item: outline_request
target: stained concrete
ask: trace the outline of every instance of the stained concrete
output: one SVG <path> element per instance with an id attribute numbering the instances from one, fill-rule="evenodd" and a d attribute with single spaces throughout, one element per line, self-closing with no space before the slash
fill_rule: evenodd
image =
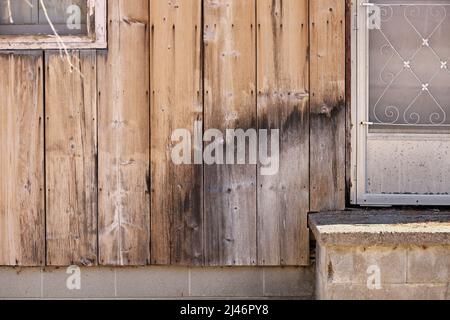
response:
<path id="1" fill-rule="evenodd" d="M 433 212 L 407 213 L 391 211 L 386 211 L 376 213 L 370 211 L 367 213 L 332 213 L 316 214 L 310 215 L 309 221 L 311 229 L 317 241 L 326 245 L 345 246 L 365 245 L 370 246 L 379 245 L 383 246 L 390 245 L 450 245 L 450 213 L 439 213 Z"/>
<path id="2" fill-rule="evenodd" d="M 69 289 L 66 282 L 73 274 L 66 268 L 0 268 L 0 299 L 116 299 L 120 298 L 131 299 L 159 299 L 163 298 L 172 299 L 240 298 L 263 299 L 314 299 L 315 278 L 314 266 L 307 267 L 291 268 L 268 267 L 218 268 L 157 267 L 119 268 L 80 268 L 80 289 Z"/>
<path id="3" fill-rule="evenodd" d="M 449 242 L 450 224 L 449 216 L 445 214 L 428 215 L 414 214 L 362 214 L 358 213 L 336 214 L 316 214 L 310 217 L 310 226 L 317 240 L 316 259 L 316 298 L 321 299 L 391 299 L 395 300 L 414 299 L 450 299 L 450 246 Z"/>

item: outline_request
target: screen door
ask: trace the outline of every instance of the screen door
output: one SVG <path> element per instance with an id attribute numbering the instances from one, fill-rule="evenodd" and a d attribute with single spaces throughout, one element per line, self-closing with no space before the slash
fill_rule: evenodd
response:
<path id="1" fill-rule="evenodd" d="M 356 81 L 353 88 L 356 93 L 354 108 L 357 123 L 356 127 L 356 197 L 352 200 L 361 205 L 450 205 L 450 1 L 416 0 L 399 1 L 375 0 L 370 2 L 359 1 L 355 4 L 357 12 L 355 27 L 356 46 L 353 50 L 356 70 Z"/>

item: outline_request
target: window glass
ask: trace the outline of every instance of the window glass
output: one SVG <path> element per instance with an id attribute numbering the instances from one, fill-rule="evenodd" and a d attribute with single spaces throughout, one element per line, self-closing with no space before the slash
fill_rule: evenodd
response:
<path id="1" fill-rule="evenodd" d="M 87 0 L 43 0 L 42 2 L 39 0 L 0 0 L 0 35 L 53 35 L 52 25 L 59 35 L 87 35 Z"/>

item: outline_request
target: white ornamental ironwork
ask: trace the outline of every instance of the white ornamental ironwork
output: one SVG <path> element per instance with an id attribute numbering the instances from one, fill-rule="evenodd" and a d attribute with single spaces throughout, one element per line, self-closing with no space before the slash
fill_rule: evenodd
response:
<path id="1" fill-rule="evenodd" d="M 371 3 L 369 8 L 370 12 L 379 12 L 381 24 L 373 29 L 373 23 L 368 23 L 370 32 L 380 36 L 383 43 L 379 50 L 379 54 L 386 58 L 384 65 L 379 70 L 379 80 L 384 86 L 379 97 L 375 99 L 371 106 L 371 118 L 376 124 L 393 125 L 438 126 L 450 126 L 448 114 L 450 98 L 436 96 L 434 82 L 440 73 L 444 72 L 450 75 L 449 65 L 450 57 L 446 57 L 435 49 L 434 35 L 438 32 L 443 32 L 442 27 L 449 19 L 447 10 L 450 4 L 419 4 L 375 4 Z M 409 73 L 417 84 L 417 93 L 411 101 L 405 101 L 403 106 L 389 104 L 389 101 L 384 101 L 394 84 L 401 87 L 402 83 L 397 82 L 404 73 Z M 389 25 L 389 22 L 402 23 L 416 36 L 412 45 L 414 50 L 411 55 L 403 54 L 389 36 L 384 27 Z M 432 59 L 425 62 L 430 70 L 436 68 L 435 72 L 428 78 L 418 72 L 416 63 L 420 63 L 416 59 L 421 50 L 429 50 L 432 54 Z M 426 104 L 427 110 L 422 110 L 422 114 L 414 110 L 415 105 L 419 98 L 424 96 L 429 98 L 430 103 Z M 426 18 L 429 31 L 425 32 L 413 23 L 422 15 Z M 396 60 L 401 64 L 397 66 L 398 71 L 390 71 L 389 68 Z M 445 93 L 450 96 L 450 77 L 448 84 L 449 90 Z M 446 45 L 450 48 L 450 40 Z M 369 18 L 373 19 L 370 13 Z M 377 9 L 373 9 L 374 5 Z M 395 21 L 391 20 L 395 17 Z"/>

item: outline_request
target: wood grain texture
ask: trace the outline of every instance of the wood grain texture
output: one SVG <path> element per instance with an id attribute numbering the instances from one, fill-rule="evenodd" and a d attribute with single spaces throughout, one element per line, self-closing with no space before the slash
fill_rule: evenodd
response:
<path id="1" fill-rule="evenodd" d="M 205 81 L 205 129 L 217 129 L 223 132 L 227 129 L 255 129 L 257 125 L 256 108 L 256 45 L 255 41 L 256 33 L 255 0 L 204 0 Z M 256 231 L 256 165 L 205 165 L 205 172 L 205 256 L 207 265 L 253 265 L 257 264 Z"/>
<path id="2" fill-rule="evenodd" d="M 57 51 L 46 52 L 45 92 L 46 118 L 45 136 L 46 140 L 46 213 L 47 265 L 55 266 L 80 265 L 89 266 L 97 263 L 97 105 L 96 66 L 96 51 L 71 51 L 69 58 L 76 69 L 71 69 L 66 56 L 62 55 Z"/>
<path id="3" fill-rule="evenodd" d="M 46 52 L 46 71 L 41 51 L 0 53 L 0 175 L 0 265 L 40 266 L 46 264 L 60 266 L 72 264 L 87 265 L 136 266 L 148 264 L 167 265 L 250 266 L 305 265 L 309 263 L 309 234 L 306 220 L 308 211 L 340 210 L 345 208 L 346 139 L 346 116 L 350 117 L 349 108 L 345 108 L 345 21 L 346 0 L 108 0 L 108 50 L 73 51 L 69 54 L 84 75 L 68 71 L 65 60 L 56 52 Z M 175 144 L 170 138 L 175 129 L 187 129 L 193 134 L 195 120 L 203 120 L 204 130 L 217 129 L 223 133 L 228 129 L 280 129 L 280 167 L 277 175 L 263 176 L 258 165 L 174 165 L 170 156 Z M 46 99 L 47 128 L 44 133 L 44 90 Z M 45 226 L 47 230 L 47 256 L 45 250 Z M 45 222 L 45 198 L 47 202 L 47 226 Z M 48 162 L 44 166 L 44 148 Z"/>
<path id="4" fill-rule="evenodd" d="M 144 265 L 150 262 L 150 203 L 149 186 L 150 182 L 149 77 L 149 0 L 109 0 L 108 4 L 109 38 L 108 51 L 98 53 L 97 65 L 98 69 L 99 133 L 99 260 L 101 265 Z"/>
<path id="5" fill-rule="evenodd" d="M 172 142 L 171 136 L 175 129 L 188 129 L 193 139 L 195 121 L 202 121 L 203 113 L 202 91 L 201 36 L 201 0 L 182 0 L 177 2 L 163 1 L 151 1 L 151 36 L 150 40 L 151 54 L 151 165 L 152 171 L 151 260 L 153 264 L 188 265 L 202 265 L 204 261 L 203 246 L 203 166 L 191 164 L 174 164 L 171 157 L 173 147 L 177 142 Z"/>
<path id="6" fill-rule="evenodd" d="M 258 33 L 257 41 L 258 47 L 258 125 L 260 130 L 280 129 L 279 171 L 274 175 L 263 176 L 259 169 L 258 184 L 258 264 L 263 265 L 309 265 L 309 232 L 307 224 L 307 214 L 309 210 L 309 74 L 308 47 L 309 32 L 308 19 L 308 0 L 258 0 L 257 5 Z"/>
<path id="7" fill-rule="evenodd" d="M 15 266 L 41 266 L 45 264 L 44 169 L 43 72 L 42 52 L 23 53 L 16 52 L 14 54 L 0 53 L 0 144 L 2 149 L 0 155 L 0 265 Z"/>
<path id="8" fill-rule="evenodd" d="M 346 118 L 345 105 L 345 0 L 310 0 L 310 29 L 311 59 L 310 63 L 311 75 L 311 103 L 310 120 L 311 158 L 310 162 L 311 182 L 311 210 L 315 212 L 333 210 L 341 210 L 345 208 L 345 144 L 346 140 L 345 133 Z"/>
<path id="9" fill-rule="evenodd" d="M 345 198 L 346 204 L 351 204 L 351 191 L 353 187 L 352 174 L 352 154 L 356 149 L 356 137 L 352 137 L 352 96 L 352 30 L 352 0 L 345 0 L 345 60 L 345 92 L 346 114 L 346 200 Z M 352 141 L 354 141 L 355 146 L 352 151 Z"/>

